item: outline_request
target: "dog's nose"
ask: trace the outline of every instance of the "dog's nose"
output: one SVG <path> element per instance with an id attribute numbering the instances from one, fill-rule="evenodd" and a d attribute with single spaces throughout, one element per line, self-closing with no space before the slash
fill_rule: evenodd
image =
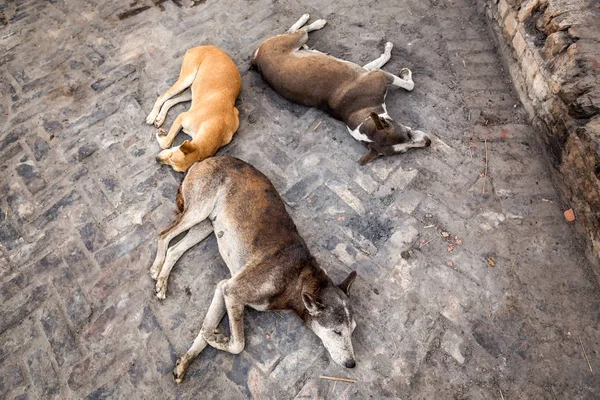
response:
<path id="1" fill-rule="evenodd" d="M 431 141 L 428 137 L 426 138 L 425 147 L 429 147 L 431 145 Z"/>
<path id="2" fill-rule="evenodd" d="M 155 159 L 157 162 L 161 162 L 160 156 L 159 155 L 155 157 Z"/>
<path id="3" fill-rule="evenodd" d="M 344 366 L 347 368 L 353 368 L 357 365 L 356 364 L 354 360 L 348 360 L 350 361 L 345 361 Z"/>

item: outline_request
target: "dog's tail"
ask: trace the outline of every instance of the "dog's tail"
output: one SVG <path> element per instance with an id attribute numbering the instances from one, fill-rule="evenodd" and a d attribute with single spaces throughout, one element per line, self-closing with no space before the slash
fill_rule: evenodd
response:
<path id="1" fill-rule="evenodd" d="M 177 191 L 176 198 L 176 202 L 178 209 L 177 213 L 179 213 L 183 212 L 184 208 L 184 200 L 182 192 L 183 181 L 179 186 Z"/>

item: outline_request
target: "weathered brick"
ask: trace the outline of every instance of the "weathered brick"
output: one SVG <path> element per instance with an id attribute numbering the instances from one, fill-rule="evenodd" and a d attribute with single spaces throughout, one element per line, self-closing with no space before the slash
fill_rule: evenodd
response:
<path id="1" fill-rule="evenodd" d="M 515 13 L 511 11 L 512 12 L 509 12 L 504 20 L 504 31 L 510 41 L 518 27 L 518 23 L 515 17 Z"/>
<path id="2" fill-rule="evenodd" d="M 9 301 L 4 304 L 4 307 L 0 314 L 0 334 L 18 323 L 41 305 L 42 305 L 48 296 L 48 289 L 47 285 L 41 285 L 27 291 L 19 296 L 15 296 Z"/>
<path id="3" fill-rule="evenodd" d="M 5 396 L 7 392 L 14 388 L 18 385 L 23 382 L 25 378 L 23 374 L 19 365 L 6 363 L 0 366 L 0 396 Z"/>
<path id="4" fill-rule="evenodd" d="M 0 298 L 3 302 L 7 301 L 19 293 L 27 288 L 31 282 L 31 278 L 32 274 L 31 271 L 25 271 L 17 274 L 8 279 L 0 285 L 1 292 L 0 293 Z"/>
<path id="5" fill-rule="evenodd" d="M 0 151 L 2 151 L 12 144 L 18 140 L 21 135 L 22 135 L 23 131 L 17 129 L 13 129 L 15 130 L 10 131 L 3 135 L 2 139 L 0 139 Z"/>
<path id="6" fill-rule="evenodd" d="M 120 376 L 128 370 L 133 353 L 129 350 L 122 350 L 108 353 L 104 351 L 95 352 L 86 358 L 80 363 L 74 366 L 68 378 L 68 384 L 71 389 L 76 392 L 85 391 L 85 388 L 88 388 L 88 394 L 90 389 L 95 387 L 94 383 L 98 381 L 106 381 Z"/>
<path id="7" fill-rule="evenodd" d="M 499 19 L 502 20 L 505 18 L 506 14 L 509 10 L 509 6 L 506 0 L 500 0 L 498 3 Z"/>
<path id="8" fill-rule="evenodd" d="M 59 398 L 60 394 L 60 386 L 58 378 L 50 359 L 49 355 L 42 348 L 36 348 L 26 361 L 28 370 L 35 389 L 36 394 L 41 398 Z"/>
<path id="9" fill-rule="evenodd" d="M 515 36 L 513 37 L 512 44 L 514 49 L 515 49 L 517 57 L 521 57 L 527 46 L 527 45 L 520 31 L 521 30 L 517 30 Z"/>
<path id="10" fill-rule="evenodd" d="M 61 252 L 64 260 L 69 267 L 65 270 L 69 273 L 68 284 L 73 284 L 73 280 L 83 280 L 92 275 L 95 270 L 97 269 L 87 256 L 80 246 L 77 240 L 71 240 L 64 245 Z"/>
<path id="11" fill-rule="evenodd" d="M 146 223 L 145 224 L 138 226 L 130 232 L 109 246 L 96 253 L 95 257 L 101 267 L 129 253 L 142 243 L 148 239 L 156 233 L 153 225 Z"/>
<path id="12" fill-rule="evenodd" d="M 108 78 L 104 78 L 94 82 L 91 86 L 94 91 L 102 91 L 112 85 L 127 77 L 136 72 L 136 66 L 128 64 L 120 68 L 113 70 Z"/>
<path id="13" fill-rule="evenodd" d="M 21 236 L 14 226 L 6 219 L 6 213 L 0 209 L 0 245 L 10 250 L 14 248 L 18 245 L 18 240 Z"/>
<path id="14" fill-rule="evenodd" d="M 50 305 L 43 310 L 40 321 L 47 339 L 48 339 L 56 361 L 59 367 L 66 363 L 69 365 L 78 360 L 81 354 L 76 343 L 75 338 L 61 312 L 55 305 Z"/>
<path id="15" fill-rule="evenodd" d="M 38 217 L 34 223 L 36 227 L 40 228 L 56 220 L 60 216 L 65 216 L 67 212 L 72 206 L 80 201 L 81 196 L 77 191 L 72 191 L 60 199 Z"/>
<path id="16" fill-rule="evenodd" d="M 50 149 L 47 138 L 42 138 L 37 136 L 27 139 L 27 142 L 33 153 L 36 161 L 39 161 L 46 156 Z"/>
<path id="17" fill-rule="evenodd" d="M 105 246 L 107 242 L 102 231 L 100 230 L 98 225 L 94 222 L 90 222 L 79 228 L 79 234 L 84 244 L 88 251 L 93 252 Z"/>
<path id="18" fill-rule="evenodd" d="M 18 174 L 21 178 L 25 184 L 28 190 L 33 194 L 38 192 L 46 187 L 46 182 L 42 178 L 38 171 L 33 162 L 25 158 L 21 160 L 21 163 L 16 166 L 16 170 Z"/>

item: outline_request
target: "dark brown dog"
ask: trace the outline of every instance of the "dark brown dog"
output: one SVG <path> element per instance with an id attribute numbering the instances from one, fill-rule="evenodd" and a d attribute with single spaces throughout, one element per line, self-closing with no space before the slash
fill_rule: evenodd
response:
<path id="1" fill-rule="evenodd" d="M 360 163 L 365 164 L 373 160 L 380 155 L 389 155 L 403 153 L 412 147 L 428 147 L 432 142 L 425 133 L 412 129 L 393 120 L 387 113 L 385 99 L 389 84 L 411 91 L 414 87 L 411 70 L 403 68 L 399 77 L 379 69 L 391 58 L 392 43 L 388 42 L 383 55 L 363 67 L 316 51 L 305 49 L 309 32 L 320 29 L 326 24 L 326 20 L 319 20 L 301 29 L 310 17 L 306 14 L 284 34 L 273 37 L 262 43 L 251 58 L 251 64 L 259 70 L 266 81 L 280 94 L 289 100 L 306 106 L 320 108 L 346 124 L 351 135 L 369 148 L 369 152 L 361 158 Z"/>

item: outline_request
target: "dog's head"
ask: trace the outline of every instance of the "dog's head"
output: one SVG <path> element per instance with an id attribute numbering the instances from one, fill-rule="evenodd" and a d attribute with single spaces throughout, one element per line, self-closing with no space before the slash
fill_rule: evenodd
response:
<path id="1" fill-rule="evenodd" d="M 336 286 L 331 284 L 315 293 L 302 292 L 302 299 L 308 312 L 306 323 L 321 340 L 335 362 L 347 368 L 353 368 L 356 364 L 351 336 L 357 324 L 353 318 L 348 295 L 350 287 L 357 275 L 354 270 L 343 282 Z"/>
<path id="2" fill-rule="evenodd" d="M 184 172 L 194 163 L 199 160 L 198 147 L 194 144 L 186 140 L 179 146 L 161 151 L 156 158 L 158 162 L 172 166 L 175 171 Z"/>
<path id="3" fill-rule="evenodd" d="M 360 164 L 365 165 L 381 155 L 385 156 L 404 153 L 411 147 L 430 147 L 431 141 L 427 135 L 420 131 L 413 130 L 395 121 L 388 117 L 383 117 L 373 112 L 370 116 L 362 125 L 360 131 L 373 141 L 367 144 L 369 151 L 366 155 L 361 158 Z"/>

